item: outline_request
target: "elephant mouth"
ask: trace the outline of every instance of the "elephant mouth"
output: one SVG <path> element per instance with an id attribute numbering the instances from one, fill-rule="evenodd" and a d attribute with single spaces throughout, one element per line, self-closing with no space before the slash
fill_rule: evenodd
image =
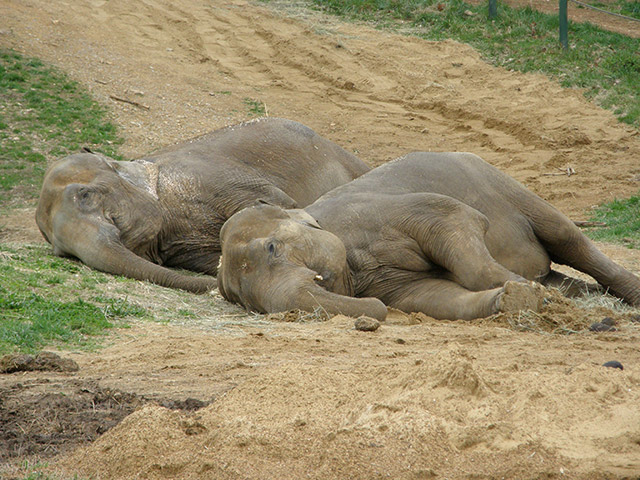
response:
<path id="1" fill-rule="evenodd" d="M 332 290 L 332 286 L 330 281 L 329 278 L 324 279 L 326 278 L 322 274 L 316 273 L 313 280 L 315 284 L 322 288 L 330 291 Z"/>
<path id="2" fill-rule="evenodd" d="M 311 267 L 307 267 L 313 272 L 313 278 L 312 282 L 319 287 L 331 292 L 346 295 L 352 296 L 354 292 L 350 273 L 348 268 L 346 265 L 335 272 L 327 270 L 325 271 L 319 271 Z"/>

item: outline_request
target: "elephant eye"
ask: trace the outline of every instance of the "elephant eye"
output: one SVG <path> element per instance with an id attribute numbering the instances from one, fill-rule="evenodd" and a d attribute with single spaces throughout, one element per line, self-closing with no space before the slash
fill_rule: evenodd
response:
<path id="1" fill-rule="evenodd" d="M 89 190 L 85 188 L 80 188 L 82 189 L 79 189 L 76 195 L 76 200 L 82 204 L 86 204 L 88 201 L 90 197 L 90 192 Z"/>
<path id="2" fill-rule="evenodd" d="M 278 242 L 276 241 L 270 241 L 266 243 L 266 248 L 270 256 L 278 257 L 279 253 Z"/>
<path id="3" fill-rule="evenodd" d="M 77 206 L 81 209 L 88 211 L 94 210 L 98 205 L 99 198 L 97 196 L 95 191 L 85 186 L 80 188 L 75 192 L 74 197 L 75 202 L 77 202 Z"/>

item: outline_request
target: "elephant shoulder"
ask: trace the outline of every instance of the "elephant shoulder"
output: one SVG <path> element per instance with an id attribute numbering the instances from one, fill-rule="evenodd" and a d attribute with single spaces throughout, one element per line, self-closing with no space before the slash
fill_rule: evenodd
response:
<path id="1" fill-rule="evenodd" d="M 485 231 L 489 225 L 489 219 L 478 210 L 450 196 L 433 193 L 417 193 L 398 196 L 395 208 L 396 214 L 391 213 L 395 221 L 405 232 L 410 233 L 416 230 L 429 230 L 436 229 L 440 231 L 463 230 L 468 226 Z"/>

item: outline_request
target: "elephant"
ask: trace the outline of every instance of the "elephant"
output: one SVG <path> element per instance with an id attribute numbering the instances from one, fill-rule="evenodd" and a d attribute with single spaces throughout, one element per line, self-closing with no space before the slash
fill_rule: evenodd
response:
<path id="1" fill-rule="evenodd" d="M 244 209 L 228 219 L 221 230 L 222 256 L 217 285 L 224 298 L 252 310 L 269 313 L 294 309 L 312 311 L 323 308 L 328 314 L 364 315 L 383 320 L 389 306 L 407 312 L 421 312 L 437 319 L 470 319 L 484 317 L 503 311 L 536 310 L 541 307 L 547 292 L 543 286 L 560 286 L 570 284 L 571 278 L 551 269 L 551 262 L 568 265 L 592 276 L 610 292 L 635 306 L 640 306 L 640 279 L 605 256 L 564 214 L 516 181 L 474 154 L 458 153 L 413 152 L 376 168 L 356 179 L 325 194 L 304 209 L 287 209 L 262 202 Z"/>
<path id="2" fill-rule="evenodd" d="M 86 152 L 74 154 L 53 162 L 46 171 L 36 211 L 36 223 L 56 255 L 76 257 L 90 267 L 109 273 L 151 282 L 163 286 L 201 293 L 215 288 L 220 251 L 219 231 L 225 220 L 238 211 L 260 199 L 285 208 L 303 207 L 313 202 L 322 194 L 367 172 L 370 168 L 357 157 L 298 122 L 269 117 L 223 128 L 133 161 L 118 161 L 100 154 Z M 193 275 L 175 268 L 206 274 Z"/>

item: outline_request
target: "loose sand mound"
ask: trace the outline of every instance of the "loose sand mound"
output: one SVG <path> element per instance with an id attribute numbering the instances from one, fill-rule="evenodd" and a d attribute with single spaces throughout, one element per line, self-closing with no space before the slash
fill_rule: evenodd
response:
<path id="1" fill-rule="evenodd" d="M 200 318 L 183 327 L 145 323 L 116 337 L 113 345 L 98 353 L 69 354 L 81 366 L 78 374 L 26 373 L 2 379 L 3 386 L 45 379 L 61 390 L 67 377 L 151 399 L 198 399 L 210 405 L 191 415 L 149 404 L 92 443 L 55 462 L 52 468 L 95 478 L 113 479 L 228 478 L 607 478 L 640 476 L 640 328 L 631 315 L 554 300 L 540 316 L 501 316 L 477 322 L 437 322 L 427 317 L 395 314 L 374 333 L 357 332 L 351 319 L 338 317 L 325 322 L 264 320 L 231 308 L 233 321 L 219 313 L 223 300 L 141 286 L 147 299 L 166 298 L 198 310 Z M 297 119 L 357 154 L 373 166 L 412 150 L 470 151 L 479 154 L 578 220 L 592 204 L 637 192 L 640 185 L 640 144 L 637 131 L 619 124 L 611 114 L 586 101 L 579 91 L 564 90 L 541 75 L 525 75 L 489 67 L 472 49 L 454 42 L 425 42 L 312 16 L 292 20 L 245 1 L 161 0 L 75 0 L 71 2 L 36 0 L 0 0 L 0 43 L 55 64 L 88 87 L 96 97 L 110 105 L 126 139 L 123 153 L 132 157 L 248 117 L 259 106 L 270 115 Z M 7 220 L 3 241 L 41 241 L 30 212 L 21 211 Z M 604 251 L 638 274 L 640 255 L 623 248 L 603 245 Z M 618 323 L 616 332 L 590 333 L 587 326 L 609 315 Z M 601 366 L 612 359 L 623 363 L 624 370 Z M 135 101 L 148 109 L 110 99 L 110 95 Z M 577 174 L 562 175 L 570 166 Z"/>
<path id="2" fill-rule="evenodd" d="M 319 323 L 269 323 L 259 328 L 246 329 L 247 337 L 202 334 L 195 342 L 193 331 L 158 326 L 125 347 L 113 346 L 86 368 L 96 374 L 111 372 L 103 384 L 122 384 L 119 377 L 158 376 L 155 389 L 162 391 L 174 380 L 185 386 L 184 395 L 216 398 L 209 406 L 191 415 L 151 405 L 138 411 L 87 448 L 80 448 L 60 464 L 68 471 L 106 479 L 123 478 L 521 478 L 603 478 L 604 472 L 628 475 L 640 471 L 640 410 L 640 377 L 638 369 L 638 328 L 618 317 L 619 332 L 568 336 L 517 332 L 504 328 L 512 319 L 501 318 L 478 322 L 439 322 L 424 316 L 408 316 L 396 312 L 374 333 L 357 332 L 353 319 L 338 317 Z M 604 368 L 601 363 L 618 358 L 626 369 Z M 551 304 L 546 313 L 568 308 Z"/>

